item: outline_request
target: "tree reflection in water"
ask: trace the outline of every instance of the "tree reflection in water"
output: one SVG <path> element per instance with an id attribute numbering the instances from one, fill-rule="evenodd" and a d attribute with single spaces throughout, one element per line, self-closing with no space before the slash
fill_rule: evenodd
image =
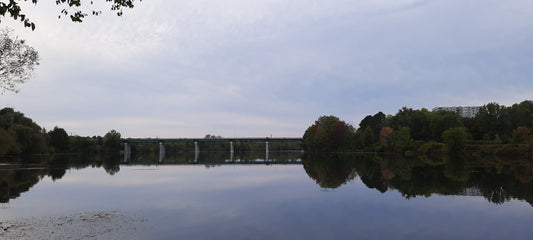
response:
<path id="1" fill-rule="evenodd" d="M 349 164 L 353 163 L 341 155 L 333 154 L 304 154 L 303 167 L 310 178 L 314 179 L 319 186 L 323 188 L 336 188 L 355 178 L 357 175 L 354 168 Z"/>
<path id="2" fill-rule="evenodd" d="M 174 155 L 170 154 L 161 162 L 158 156 L 151 153 L 134 155 L 131 162 L 123 163 L 123 157 L 119 154 L 84 155 L 74 154 L 61 154 L 28 158 L 0 159 L 0 203 L 7 203 L 12 199 L 18 198 L 20 194 L 27 191 L 45 177 L 49 177 L 54 181 L 61 179 L 66 173 L 68 169 L 81 169 L 89 167 L 103 168 L 110 175 L 114 175 L 120 171 L 120 164 L 145 165 L 174 164 L 197 164 L 206 166 L 208 168 L 229 164 L 299 164 L 301 161 L 301 152 L 297 151 L 275 152 L 271 153 L 268 161 L 263 159 L 265 155 L 264 151 L 258 152 L 252 151 L 235 155 L 230 157 L 228 152 L 219 152 L 203 152 L 195 162 L 194 159 L 194 152 L 187 152 L 183 154 Z"/>
<path id="3" fill-rule="evenodd" d="M 82 169 L 88 167 L 102 167 L 108 174 L 112 175 L 120 170 L 120 155 L 117 154 L 113 155 L 97 155 L 93 156 L 77 155 L 60 155 L 44 156 L 28 158 L 0 159 L 0 203 L 8 203 L 10 199 L 18 198 L 20 194 L 27 191 L 45 177 L 49 177 L 54 181 L 61 179 L 66 173 L 67 169 Z"/>
<path id="4" fill-rule="evenodd" d="M 307 174 L 322 188 L 336 188 L 352 180 L 358 175 L 363 183 L 369 188 L 378 190 L 383 193 L 391 189 L 397 190 L 407 199 L 419 196 L 429 197 L 433 194 L 446 195 L 464 195 L 481 196 L 493 203 L 500 204 L 513 199 L 525 200 L 533 206 L 533 162 L 526 160 L 487 158 L 482 159 L 469 157 L 463 154 L 452 154 L 439 159 L 430 159 L 426 157 L 418 157 L 406 158 L 395 156 L 361 155 L 346 154 L 305 154 L 303 158 L 303 164 Z"/>
<path id="5" fill-rule="evenodd" d="M 68 169 L 81 169 L 89 167 L 103 168 L 108 174 L 113 175 L 119 172 L 121 164 L 199 164 L 209 168 L 229 164 L 298 164 L 303 163 L 303 167 L 308 176 L 322 188 L 332 189 L 337 188 L 359 177 L 364 185 L 383 193 L 389 190 L 397 190 L 407 199 L 419 196 L 444 195 L 464 195 L 481 196 L 493 203 L 500 204 L 513 199 L 525 200 L 533 206 L 533 163 L 527 160 L 469 157 L 462 155 L 449 155 L 440 159 L 424 157 L 416 157 L 406 158 L 394 156 L 365 155 L 357 154 L 302 154 L 298 152 L 278 154 L 271 154 L 268 162 L 261 153 L 238 156 L 225 156 L 229 153 L 216 152 L 213 154 L 203 153 L 195 163 L 190 160 L 195 156 L 174 157 L 170 156 L 161 163 L 157 157 L 149 158 L 139 157 L 128 163 L 123 163 L 121 155 L 100 155 L 92 156 L 70 155 L 58 155 L 27 159 L 4 159 L 0 165 L 0 203 L 7 203 L 32 187 L 45 177 L 49 177 L 54 181 L 63 178 Z"/>

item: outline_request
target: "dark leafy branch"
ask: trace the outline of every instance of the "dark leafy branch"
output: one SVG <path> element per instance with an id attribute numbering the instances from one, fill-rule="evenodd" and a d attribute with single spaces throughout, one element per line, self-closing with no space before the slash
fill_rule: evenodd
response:
<path id="1" fill-rule="evenodd" d="M 58 17 L 67 16 L 74 22 L 82 22 L 84 18 L 90 14 L 96 16 L 101 14 L 101 10 L 90 10 L 89 13 L 79 10 L 87 5 L 93 5 L 93 1 L 69 0 L 55 0 L 56 4 L 65 7 L 60 12 Z M 30 20 L 27 15 L 23 13 L 19 3 L 22 1 L 8 0 L 10 1 L 0 1 L 0 24 L 3 17 L 7 15 L 15 20 L 19 20 L 23 23 L 25 27 L 29 27 L 34 31 L 36 24 Z M 133 8 L 136 0 L 104 0 L 111 4 L 110 11 L 115 12 L 118 16 L 122 16 L 124 8 Z M 32 4 L 37 4 L 39 0 L 31 0 Z M 23 0 L 26 2 L 30 0 Z"/>

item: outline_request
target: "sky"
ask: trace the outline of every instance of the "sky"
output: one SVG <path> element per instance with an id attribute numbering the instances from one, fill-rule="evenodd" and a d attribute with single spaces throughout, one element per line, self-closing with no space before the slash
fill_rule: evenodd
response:
<path id="1" fill-rule="evenodd" d="M 198 138 L 210 134 L 228 137 L 299 137 L 322 115 L 334 115 L 356 127 L 364 117 L 381 111 L 393 115 L 404 106 L 416 109 L 444 106 L 479 106 L 493 101 L 508 106 L 533 97 L 533 1 L 527 0 L 342 0 L 330 1 L 308 0 L 178 0 L 174 1 L 148 0 L 137 2 L 135 8 L 125 10 L 123 17 L 117 17 L 102 0 L 97 0 L 94 7 L 103 11 L 99 17 L 88 16 L 83 23 L 74 23 L 65 18 L 57 19 L 62 8 L 50 1 L 39 1 L 37 5 L 22 3 L 24 12 L 37 26 L 35 32 L 10 18 L 1 18 L 0 27 L 12 27 L 16 35 L 40 52 L 40 63 L 31 80 L 19 86 L 20 93 L 8 92 L 0 95 L 0 107 L 12 107 L 48 130 L 58 125 L 70 134 L 84 136 L 102 135 L 114 128 L 125 137 L 183 137 Z"/>

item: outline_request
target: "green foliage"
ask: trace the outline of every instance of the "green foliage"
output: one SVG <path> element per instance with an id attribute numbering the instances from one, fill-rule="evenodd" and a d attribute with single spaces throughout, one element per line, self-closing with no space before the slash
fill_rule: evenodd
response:
<path id="1" fill-rule="evenodd" d="M 432 141 L 427 143 L 426 143 L 419 147 L 418 150 L 418 151 L 422 153 L 429 154 L 436 151 L 442 151 L 445 145 L 443 143 L 439 143 Z"/>
<path id="2" fill-rule="evenodd" d="M 0 134 L 2 145 L 0 152 L 4 154 L 23 154 L 42 153 L 47 151 L 46 134 L 42 132 L 41 128 L 30 119 L 25 117 L 24 114 L 15 111 L 11 108 L 5 108 L 0 111 L 0 127 L 2 130 Z"/>
<path id="3" fill-rule="evenodd" d="M 115 151 L 113 152 L 120 151 L 121 147 L 121 141 L 120 143 L 121 138 L 121 134 L 118 132 L 114 130 L 112 130 L 110 131 L 104 135 L 103 142 L 104 151 L 109 152 Z"/>
<path id="4" fill-rule="evenodd" d="M 51 147 L 53 147 L 56 152 L 64 152 L 68 150 L 69 148 L 69 139 L 68 135 L 64 129 L 59 127 L 55 126 L 53 130 L 48 133 L 48 134 L 50 138 L 50 143 Z"/>
<path id="5" fill-rule="evenodd" d="M 384 113 L 380 112 L 379 112 L 374 115 L 373 116 L 369 115 L 364 118 L 360 123 L 359 125 L 359 129 L 365 129 L 370 128 L 374 136 L 374 140 L 379 138 L 379 134 L 384 124 L 386 117 Z"/>
<path id="6" fill-rule="evenodd" d="M 68 141 L 69 139 L 69 147 L 68 151 L 70 152 L 77 153 L 98 153 L 102 152 L 102 150 L 103 140 L 101 136 L 88 137 L 74 136 L 69 136 Z"/>
<path id="7" fill-rule="evenodd" d="M 485 134 L 489 135 L 490 139 L 494 139 L 497 133 L 501 138 L 508 138 L 505 136 L 509 136 L 512 128 L 511 123 L 511 117 L 507 109 L 507 108 L 496 103 L 490 103 L 483 106 L 479 111 L 475 118 L 475 126 L 473 130 L 476 138 L 479 138 Z"/>
<path id="8" fill-rule="evenodd" d="M 204 138 L 207 139 L 218 139 L 223 137 L 219 136 L 207 134 Z"/>
<path id="9" fill-rule="evenodd" d="M 412 138 L 418 140 L 429 140 L 431 136 L 430 129 L 429 125 L 431 120 L 430 112 L 427 111 L 427 109 L 418 110 L 414 110 L 410 108 L 402 107 L 397 114 L 391 117 L 388 121 L 387 125 L 395 129 L 399 129 L 401 127 L 409 127 Z"/>
<path id="10" fill-rule="evenodd" d="M 427 110 L 423 109 L 418 111 L 414 111 L 411 117 L 411 124 L 409 124 L 410 133 L 412 138 L 414 139 L 427 141 L 432 138 L 431 137 L 431 130 L 430 126 L 432 114 Z"/>
<path id="11" fill-rule="evenodd" d="M 385 125 L 393 128 L 394 129 L 400 129 L 401 127 L 405 127 L 409 128 L 410 136 L 415 140 L 429 141 L 434 140 L 440 141 L 440 139 L 442 132 L 450 128 L 463 126 L 462 122 L 459 116 L 452 112 L 440 111 L 434 112 L 430 112 L 426 109 L 416 110 L 410 108 L 404 107 L 399 110 L 397 114 L 387 119 Z"/>
<path id="12" fill-rule="evenodd" d="M 303 136 L 304 146 L 307 150 L 314 151 L 321 151 L 328 152 L 337 151 L 350 147 L 346 145 L 350 142 L 350 138 L 353 137 L 355 131 L 353 127 L 335 116 L 321 116 L 314 124 L 308 128 Z"/>
<path id="13" fill-rule="evenodd" d="M 367 115 L 359 124 L 360 128 L 353 132 L 348 131 L 347 140 L 343 149 L 348 149 L 352 151 L 382 151 L 403 152 L 411 148 L 415 149 L 427 142 L 443 142 L 443 133 L 447 130 L 455 128 L 464 128 L 467 140 L 484 140 L 488 143 L 506 143 L 510 141 L 512 134 L 512 130 L 521 127 L 533 128 L 533 101 L 524 101 L 519 104 L 514 104 L 510 109 L 492 102 L 482 107 L 477 115 L 473 118 L 461 118 L 456 112 L 442 111 L 429 112 L 427 109 L 415 110 L 405 107 L 399 110 L 397 114 L 386 117 L 381 111 L 374 115 Z M 341 120 L 333 116 L 322 116 L 315 124 L 308 128 L 304 137 L 304 143 L 307 149 L 332 149 L 336 146 L 329 136 L 333 123 Z M 430 149 L 438 146 L 430 144 L 421 149 L 424 154 L 437 149 Z M 524 142 L 523 132 L 514 134 L 519 142 Z M 411 145 L 412 141 L 420 142 L 415 146 Z"/>
<path id="14" fill-rule="evenodd" d="M 89 8 L 87 3 L 93 4 L 93 1 L 84 2 L 80 0 L 56 0 L 55 3 L 64 7 L 59 14 L 59 19 L 63 16 L 67 16 L 74 22 L 82 22 L 84 17 L 90 15 L 86 12 Z M 35 24 L 23 13 L 21 8 L 17 1 L 13 0 L 9 0 L 9 3 L 0 2 L 0 16 L 5 17 L 6 13 L 9 13 L 10 17 L 16 20 L 20 19 L 20 20 L 24 25 L 26 27 L 30 27 L 33 31 L 35 28 Z M 110 2 L 111 4 L 110 10 L 116 12 L 117 16 L 122 16 L 124 8 L 133 8 L 134 6 L 135 0 L 105 0 L 105 2 Z M 97 16 L 101 14 L 101 10 L 92 9 L 88 11 L 93 15 Z M 38 0 L 31 0 L 32 4 L 37 4 Z M 2 20 L 0 17 L 0 22 Z"/>
<path id="15" fill-rule="evenodd" d="M 388 119 L 386 125 L 392 127 L 393 129 L 397 129 L 401 127 L 409 127 L 411 124 L 411 115 L 413 114 L 414 110 L 410 108 L 404 107 L 398 111 L 395 115 Z"/>
<path id="16" fill-rule="evenodd" d="M 533 128 L 533 101 L 524 101 L 520 103 L 512 105 L 508 110 L 509 116 L 511 120 L 511 127 L 514 129 L 521 126 L 531 128 L 529 129 Z"/>
<path id="17" fill-rule="evenodd" d="M 446 145 L 449 152 L 456 153 L 464 152 L 466 148 L 467 135 L 466 130 L 465 128 L 459 127 L 460 128 L 455 128 L 449 129 L 443 132 L 442 137 L 443 140 Z"/>
<path id="18" fill-rule="evenodd" d="M 431 114 L 431 118 L 429 127 L 430 127 L 432 138 L 437 141 L 442 141 L 441 137 L 443 132 L 448 129 L 458 127 L 463 127 L 460 116 L 455 113 L 446 111 L 438 111 Z"/>
<path id="19" fill-rule="evenodd" d="M 521 126 L 513 130 L 512 137 L 514 143 L 528 143 L 533 138 L 531 129 Z"/>
<path id="20" fill-rule="evenodd" d="M 412 140 L 410 136 L 410 131 L 408 127 L 400 127 L 400 128 L 392 133 L 392 149 L 394 152 L 403 153 L 407 148 Z"/>
<path id="21" fill-rule="evenodd" d="M 375 137 L 373 131 L 369 125 L 362 133 L 361 138 L 361 147 L 366 150 L 370 150 L 372 145 L 376 142 Z"/>
<path id="22" fill-rule="evenodd" d="M 107 133 L 104 138 L 95 136 L 91 137 L 68 136 L 65 130 L 56 126 L 53 130 L 49 131 L 48 133 L 29 118 L 25 117 L 24 114 L 15 111 L 11 108 L 5 108 L 0 110 L 0 157 L 8 155 L 23 155 L 48 153 L 50 151 L 56 153 L 100 153 L 104 151 L 118 153 L 121 148 L 120 138 L 121 134 L 113 130 Z"/>
<path id="23" fill-rule="evenodd" d="M 19 145 L 16 141 L 16 138 L 11 134 L 7 131 L 2 128 L 0 128 L 0 157 L 6 155 L 10 153 L 15 154 L 13 153 L 18 153 L 22 150 L 19 149 Z"/>

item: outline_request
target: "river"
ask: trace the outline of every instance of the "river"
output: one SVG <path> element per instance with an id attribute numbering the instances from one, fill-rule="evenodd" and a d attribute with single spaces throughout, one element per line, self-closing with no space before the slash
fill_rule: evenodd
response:
<path id="1" fill-rule="evenodd" d="M 0 192 L 2 199 L 0 211 L 0 239 L 33 239 L 37 238 L 62 239 L 503 239 L 529 239 L 533 234 L 533 188 L 532 165 L 526 161 L 477 160 L 457 163 L 452 159 L 435 160 L 353 155 L 330 155 L 310 156 L 299 153 L 281 154 L 271 153 L 268 161 L 260 156 L 236 157 L 231 161 L 223 154 L 202 153 L 203 162 L 195 162 L 177 157 L 162 162 L 145 156 L 127 163 L 106 159 L 87 159 L 76 155 L 34 160 L 7 159 L 0 166 Z"/>

